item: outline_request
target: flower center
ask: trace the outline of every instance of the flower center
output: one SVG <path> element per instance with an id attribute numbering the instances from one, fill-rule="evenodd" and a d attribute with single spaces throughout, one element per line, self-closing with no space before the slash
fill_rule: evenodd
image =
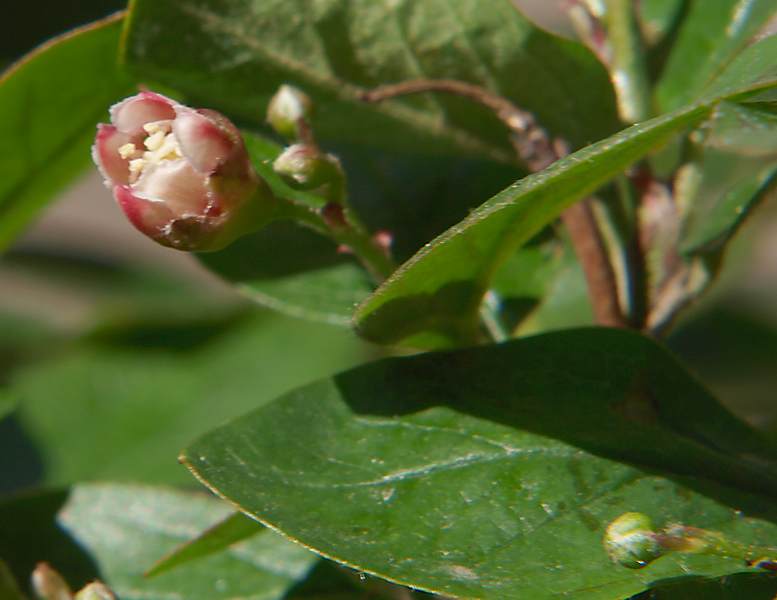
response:
<path id="1" fill-rule="evenodd" d="M 165 161 L 181 159 L 182 155 L 178 141 L 171 129 L 171 121 L 167 120 L 145 123 L 143 128 L 148 135 L 143 141 L 144 150 L 139 149 L 135 143 L 128 143 L 118 147 L 118 152 L 121 157 L 129 160 L 130 183 L 134 183 L 140 176 L 145 168 L 150 165 L 157 165 Z"/>

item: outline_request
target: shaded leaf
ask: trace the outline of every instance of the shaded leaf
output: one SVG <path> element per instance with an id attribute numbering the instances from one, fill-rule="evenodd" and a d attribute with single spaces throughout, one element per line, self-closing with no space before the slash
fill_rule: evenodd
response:
<path id="1" fill-rule="evenodd" d="M 0 80 L 0 114 L 5 115 L 0 122 L 0 171 L 3 175 L 0 185 L 0 249 L 7 247 L 55 193 L 72 180 L 90 161 L 89 149 L 95 135 L 95 125 L 105 117 L 107 107 L 132 90 L 131 80 L 116 66 L 116 56 L 122 19 L 119 15 L 73 31 L 45 44 L 5 72 Z"/>
<path id="2" fill-rule="evenodd" d="M 0 559 L 0 597 L 4 600 L 24 600 L 24 597 L 19 588 L 11 572 L 5 563 Z"/>
<path id="3" fill-rule="evenodd" d="M 655 588 L 636 596 L 631 600 L 773 600 L 777 591 L 777 576 L 770 574 L 741 573 L 716 579 L 693 577 L 680 577 L 655 586 Z"/>
<path id="4" fill-rule="evenodd" d="M 686 17 L 656 90 L 657 103 L 662 111 L 673 110 L 698 98 L 711 81 L 715 79 L 743 49 L 758 31 L 777 11 L 772 0 L 717 0 L 713 6 L 707 0 L 697 0 L 691 3 L 691 9 Z"/>
<path id="5" fill-rule="evenodd" d="M 350 324 L 350 316 L 355 306 L 367 296 L 373 288 L 368 274 L 351 258 L 337 253 L 336 245 L 317 233 L 291 223 L 276 223 L 241 239 L 222 251 L 200 255 L 199 259 L 209 268 L 236 285 L 239 291 L 257 303 L 291 316 L 341 326 Z"/>
<path id="6" fill-rule="evenodd" d="M 242 599 L 267 600 L 283 598 L 287 590 L 304 577 L 317 559 L 315 555 L 268 530 L 223 552 L 150 579 L 144 577 L 143 572 L 162 555 L 228 514 L 231 510 L 224 503 L 196 494 L 180 492 L 164 488 L 109 484 L 93 484 L 74 487 L 57 521 L 93 558 L 103 579 L 122 600 L 138 600 L 146 598 L 162 598 L 172 594 L 192 600 Z"/>
<path id="7" fill-rule="evenodd" d="M 638 4 L 638 10 L 637 14 L 641 30 L 643 36 L 650 45 L 654 45 L 661 41 L 664 36 L 672 29 L 676 26 L 676 22 L 683 12 L 683 4 L 688 0 L 641 0 Z"/>
<path id="8" fill-rule="evenodd" d="M 707 151 L 702 166 L 703 182 L 697 195 L 693 209 L 681 240 L 680 250 L 687 255 L 713 253 L 723 248 L 767 191 L 772 188 L 777 174 L 777 164 L 773 161 L 764 161 L 744 160 L 738 156 L 726 153 L 718 153 Z"/>
<path id="9" fill-rule="evenodd" d="M 388 230 L 393 234 L 392 252 L 400 261 L 411 255 L 428 240 L 459 220 L 486 195 L 493 193 L 516 176 L 519 170 L 482 161 L 404 156 L 343 146 L 336 149 L 348 172 L 352 203 L 370 228 Z M 317 233 L 291 223 L 276 223 L 240 240 L 222 251 L 197 255 L 203 264 L 237 286 L 238 290 L 256 303 L 295 317 L 345 326 L 350 325 L 353 308 L 374 290 L 374 282 L 353 257 L 338 252 L 335 244 Z M 323 202 L 313 194 L 294 191 L 282 182 L 268 165 L 280 151 L 280 147 L 256 135 L 244 133 L 254 165 L 278 195 L 316 206 Z"/>
<path id="10" fill-rule="evenodd" d="M 600 542 L 605 527 L 615 517 L 632 509 L 649 514 L 657 524 L 680 522 L 721 531 L 745 543 L 772 542 L 777 532 L 772 499 L 741 490 L 758 490 L 773 497 L 776 493 L 775 448 L 720 407 L 665 351 L 644 337 L 618 330 L 588 329 L 550 334 L 488 347 L 384 360 L 305 387 L 200 438 L 185 453 L 185 460 L 198 478 L 246 512 L 326 556 L 357 569 L 418 588 L 454 596 L 501 599 L 570 597 L 615 600 L 641 591 L 657 580 L 689 574 L 717 576 L 744 570 L 741 561 L 704 556 L 670 555 L 637 572 L 611 565 Z"/>
<path id="11" fill-rule="evenodd" d="M 709 124 L 704 139 L 704 146 L 731 152 L 735 152 L 748 157 L 777 157 L 777 112 L 774 108 L 752 104 L 722 103 L 718 108 L 714 117 Z"/>
<path id="12" fill-rule="evenodd" d="M 161 325 L 147 329 L 141 339 L 133 337 L 126 343 L 107 347 L 105 339 L 84 345 L 61 356 L 17 370 L 7 393 L 18 403 L 15 417 L 22 431 L 33 444 L 43 464 L 46 483 L 64 484 L 85 479 L 107 478 L 162 482 L 187 480 L 186 472 L 176 462 L 177 452 L 185 443 L 220 420 L 228 419 L 273 398 L 282 391 L 361 361 L 364 349 L 349 331 L 261 314 L 235 322 L 201 344 L 192 346 L 186 351 L 170 346 L 174 331 Z M 12 459 L 21 448 L 17 443 L 8 448 L 3 443 L 3 452 Z M 154 348 L 153 339 L 161 339 L 166 343 Z"/>
<path id="13" fill-rule="evenodd" d="M 36 492 L 0 497 L 0 554 L 7 563 L 16 579 L 26 589 L 29 585 L 31 575 L 37 563 L 42 561 L 46 562 L 64 575 L 73 587 L 80 588 L 89 581 L 99 577 L 99 572 L 91 556 L 65 531 L 57 524 L 57 515 L 65 503 L 68 495 L 66 491 Z"/>
<path id="14" fill-rule="evenodd" d="M 359 103 L 359 92 L 383 84 L 422 78 L 459 79 L 482 85 L 537 113 L 546 126 L 578 146 L 607 135 L 617 127 L 612 92 L 605 69 L 582 45 L 552 36 L 530 24 L 508 0 L 496 0 L 485 5 L 477 0 L 406 2 L 363 0 L 311 4 L 303 0 L 251 3 L 229 0 L 185 1 L 170 3 L 141 0 L 132 3 L 125 58 L 135 72 L 181 90 L 203 103 L 258 124 L 269 99 L 281 83 L 292 82 L 309 92 L 320 108 L 314 124 L 323 139 L 408 150 L 465 153 L 513 162 L 505 128 L 487 111 L 458 97 L 420 97 L 370 105 Z M 186 34 L 176 35 L 158 23 L 170 24 Z"/>
<path id="15" fill-rule="evenodd" d="M 238 512 L 233 513 L 175 549 L 156 563 L 145 573 L 146 577 L 153 577 L 194 560 L 219 552 L 223 551 L 233 544 L 258 534 L 265 529 L 263 525 Z"/>

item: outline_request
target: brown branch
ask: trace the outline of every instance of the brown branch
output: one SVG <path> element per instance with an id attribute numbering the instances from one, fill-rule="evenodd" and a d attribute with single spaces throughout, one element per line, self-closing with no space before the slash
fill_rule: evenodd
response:
<path id="1" fill-rule="evenodd" d="M 584 272 L 596 322 L 601 325 L 613 327 L 627 327 L 628 324 L 622 312 L 619 302 L 616 278 L 591 206 L 591 199 L 584 199 L 566 209 L 561 215 L 561 219 L 568 231 L 571 241 Z"/>
<path id="2" fill-rule="evenodd" d="M 532 114 L 516 106 L 508 100 L 476 85 L 454 80 L 414 80 L 385 86 L 360 93 L 359 98 L 367 102 L 376 102 L 404 95 L 426 92 L 443 92 L 465 97 L 491 110 L 506 126 L 512 133 L 511 141 L 518 156 L 533 173 L 544 169 L 567 153 L 566 145 L 560 140 L 553 140 L 539 124 Z M 572 245 L 584 271 L 596 321 L 602 325 L 616 327 L 628 327 L 619 302 L 616 277 L 590 203 L 590 199 L 585 199 L 567 208 L 560 217 L 569 232 Z"/>

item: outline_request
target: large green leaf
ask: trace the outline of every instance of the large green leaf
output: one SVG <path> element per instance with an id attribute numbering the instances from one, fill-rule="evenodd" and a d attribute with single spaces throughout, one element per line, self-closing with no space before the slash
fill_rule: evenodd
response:
<path id="1" fill-rule="evenodd" d="M 122 600 L 176 597 L 191 600 L 242 599 L 249 600 L 270 600 L 283 598 L 288 590 L 305 577 L 317 560 L 315 555 L 268 530 L 225 551 L 150 579 L 142 575 L 158 558 L 201 530 L 226 516 L 231 510 L 224 504 L 201 494 L 176 491 L 169 488 L 111 484 L 86 484 L 73 487 L 50 528 L 60 528 L 59 541 L 25 536 L 24 504 L 21 500 L 0 505 L 0 519 L 5 535 L 2 544 L 14 545 L 25 554 L 34 556 L 36 551 L 41 560 L 52 555 L 52 543 L 81 549 L 93 563 L 91 577 L 97 576 L 108 584 Z M 85 583 L 83 572 L 71 572 L 66 565 L 50 561 L 76 589 Z"/>
<path id="2" fill-rule="evenodd" d="M 102 330 L 95 340 L 42 363 L 22 368 L 15 373 L 7 393 L 18 404 L 13 418 L 34 447 L 42 462 L 46 483 L 64 484 L 87 479 L 108 478 L 160 482 L 187 480 L 186 472 L 174 460 L 182 445 L 217 422 L 241 414 L 292 387 L 362 361 L 364 348 L 347 330 L 263 314 L 259 314 L 198 331 L 194 322 L 182 328 L 175 324 L 138 324 L 114 330 L 121 343 L 112 343 L 109 330 Z M 10 440 L 0 440 L 3 454 L 13 463 L 24 448 Z M 183 335 L 180 347 L 175 341 Z"/>
<path id="3" fill-rule="evenodd" d="M 684 22 L 656 91 L 657 102 L 662 111 L 672 110 L 695 100 L 706 86 L 717 77 L 742 50 L 763 25 L 777 13 L 777 8 L 772 0 L 694 0 Z"/>
<path id="4" fill-rule="evenodd" d="M 135 0 L 131 6 L 125 60 L 137 73 L 183 91 L 199 101 L 255 123 L 260 122 L 269 97 L 284 81 L 298 84 L 313 96 L 320 108 L 314 124 L 323 139 L 398 148 L 413 151 L 430 150 L 473 154 L 513 162 L 505 128 L 487 111 L 463 99 L 435 96 L 364 105 L 358 99 L 360 92 L 379 85 L 423 78 L 458 79 L 481 85 L 535 112 L 549 129 L 564 136 L 577 146 L 608 135 L 616 126 L 613 98 L 606 71 L 586 48 L 533 27 L 508 0 L 497 0 L 484 4 L 478 0 L 429 0 L 423 1 L 356 0 L 311 3 L 306 0 L 277 0 L 249 3 L 236 0 L 185 0 L 174 2 Z"/>
<path id="5" fill-rule="evenodd" d="M 722 409 L 666 352 L 643 336 L 617 330 L 585 329 L 550 334 L 494 346 L 380 361 L 301 389 L 202 437 L 184 452 L 184 460 L 203 482 L 251 515 L 329 558 L 404 584 L 459 597 L 549 599 L 564 595 L 575 598 L 611 600 L 637 593 L 658 580 L 690 574 L 717 576 L 743 570 L 741 561 L 699 556 L 669 556 L 638 572 L 612 565 L 600 544 L 605 525 L 621 513 L 634 510 L 649 514 L 658 523 L 679 522 L 721 531 L 744 542 L 773 542 L 777 530 L 772 498 L 777 494 L 774 447 Z"/>
<path id="6" fill-rule="evenodd" d="M 0 80 L 0 168 L 3 175 L 0 184 L 0 249 L 6 247 L 22 230 L 54 194 L 81 172 L 89 162 L 89 148 L 95 133 L 95 125 L 107 114 L 105 108 L 132 90 L 131 81 L 115 64 L 121 23 L 121 17 L 117 16 L 74 31 L 44 45 L 5 72 Z"/>

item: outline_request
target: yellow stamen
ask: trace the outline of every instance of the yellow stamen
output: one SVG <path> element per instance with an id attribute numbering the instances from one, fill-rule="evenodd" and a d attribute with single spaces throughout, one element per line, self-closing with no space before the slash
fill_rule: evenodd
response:
<path id="1" fill-rule="evenodd" d="M 136 145 L 132 143 L 128 143 L 119 147 L 118 150 L 119 155 L 124 159 L 129 158 L 135 154 L 137 150 Z"/>

